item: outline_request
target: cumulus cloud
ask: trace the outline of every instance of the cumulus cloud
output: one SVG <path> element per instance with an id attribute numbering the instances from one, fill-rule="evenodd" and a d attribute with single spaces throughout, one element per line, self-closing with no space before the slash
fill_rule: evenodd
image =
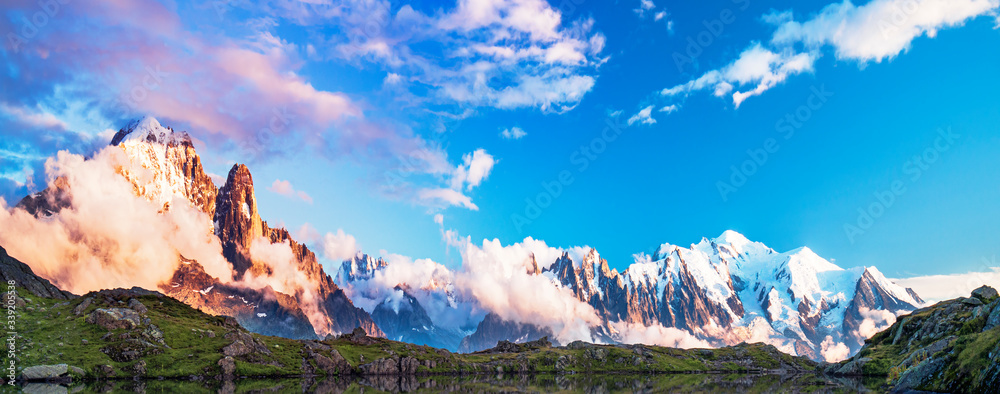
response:
<path id="1" fill-rule="evenodd" d="M 296 238 L 304 242 L 311 244 L 319 253 L 323 257 L 328 260 L 338 262 L 352 258 L 357 255 L 361 249 L 353 235 L 345 233 L 343 229 L 339 229 L 335 232 L 329 232 L 323 235 L 307 222 L 297 231 Z"/>
<path id="2" fill-rule="evenodd" d="M 713 346 L 708 342 L 698 338 L 687 332 L 673 327 L 665 327 L 658 323 L 650 326 L 645 326 L 638 324 L 623 322 L 612 322 L 610 324 L 613 329 L 618 332 L 618 338 L 622 343 L 631 344 L 644 344 L 686 349 L 697 348 L 712 348 Z"/>
<path id="3" fill-rule="evenodd" d="M 652 10 L 656 8 L 654 2 L 650 0 L 639 0 L 639 6 L 632 10 L 641 18 L 646 17 Z"/>
<path id="4" fill-rule="evenodd" d="M 417 192 L 418 198 L 428 204 L 436 204 L 440 206 L 460 206 L 472 210 L 479 209 L 465 193 L 480 185 L 489 175 L 497 161 L 491 155 L 481 148 L 473 152 L 463 156 L 463 163 L 450 170 L 450 188 L 424 188 Z"/>
<path id="5" fill-rule="evenodd" d="M 297 5 L 297 10 L 334 18 L 344 24 L 347 36 L 335 35 L 327 38 L 333 53 L 343 58 L 379 63 L 408 80 L 418 81 L 436 91 L 431 97 L 441 102 L 508 109 L 528 107 L 557 112 L 572 109 L 595 84 L 597 68 L 607 59 L 599 57 L 606 41 L 603 35 L 593 32 L 593 19 L 565 21 L 560 10 L 543 0 L 501 1 L 459 0 L 454 7 L 429 15 L 405 4 L 393 13 L 388 1 L 349 1 L 349 7 L 321 4 Z M 374 17 L 383 22 L 380 29 L 363 30 Z M 304 18 L 303 23 L 315 23 L 324 19 Z M 447 54 L 447 62 L 441 62 L 440 50 Z M 427 51 L 427 42 L 435 43 L 433 51 Z"/>
<path id="6" fill-rule="evenodd" d="M 821 56 L 823 47 L 832 47 L 838 59 L 857 61 L 861 63 L 891 59 L 908 49 L 914 39 L 922 36 L 935 37 L 939 30 L 962 25 L 970 19 L 984 15 L 995 15 L 1000 5 L 1000 0 L 874 0 L 858 6 L 847 0 L 829 6 L 804 21 L 795 21 L 791 11 L 773 12 L 763 16 L 763 21 L 776 27 L 767 46 L 755 42 L 735 59 L 720 69 L 712 70 L 693 80 L 661 91 L 662 96 L 670 97 L 708 89 L 717 97 L 730 96 L 735 106 L 739 107 L 747 98 L 759 95 L 794 75 L 812 71 L 814 62 Z"/>
<path id="7" fill-rule="evenodd" d="M 78 294 L 107 288 L 140 286 L 153 289 L 170 278 L 180 262 L 180 256 L 196 260 L 203 265 L 207 273 L 224 281 L 230 281 L 232 276 L 231 265 L 222 257 L 220 242 L 212 234 L 211 219 L 204 213 L 190 207 L 186 201 L 174 199 L 168 211 L 160 204 L 136 196 L 130 183 L 116 171 L 121 168 L 131 168 L 131 162 L 119 148 L 108 147 L 87 161 L 81 156 L 63 152 L 45 163 L 50 188 L 57 182 L 65 182 L 71 191 L 70 207 L 45 218 L 37 219 L 23 210 L 10 208 L 5 201 L 0 200 L 0 242 L 11 255 L 30 264 L 36 274 L 51 280 L 59 287 Z"/>
<path id="8" fill-rule="evenodd" d="M 971 272 L 962 274 L 921 276 L 901 279 L 891 279 L 898 285 L 912 289 L 923 298 L 929 301 L 938 301 L 970 296 L 971 291 L 985 284 L 1000 290 L 1000 267 L 988 267 L 992 271 L 978 272 Z M 985 263 L 996 263 L 989 261 Z"/>
<path id="9" fill-rule="evenodd" d="M 845 0 L 841 3 L 828 5 L 816 15 L 803 22 L 785 20 L 778 27 L 771 41 L 777 45 L 787 45 L 799 43 L 814 47 L 829 45 L 835 49 L 838 58 L 879 62 L 885 59 L 890 59 L 907 50 L 914 39 L 922 36 L 935 37 L 939 30 L 960 25 L 971 18 L 993 12 L 1000 6 L 1000 1 L 994 0 L 875 0 L 859 6 Z M 777 21 L 788 18 L 777 17 L 770 20 Z"/>
<path id="10" fill-rule="evenodd" d="M 288 197 L 296 197 L 310 204 L 313 204 L 313 200 L 306 192 L 294 189 L 289 181 L 285 180 L 276 179 L 268 189 L 273 192 Z"/>
<path id="11" fill-rule="evenodd" d="M 245 273 L 243 279 L 233 284 L 254 289 L 263 289 L 269 287 L 278 292 L 293 296 L 297 299 L 302 312 L 306 315 L 317 334 L 322 337 L 331 332 L 331 321 L 329 317 L 323 310 L 320 300 L 313 291 L 314 286 L 304 272 L 299 269 L 300 264 L 288 242 L 272 243 L 268 239 L 261 237 L 252 241 L 249 252 L 255 264 L 253 268 Z"/>
<path id="12" fill-rule="evenodd" d="M 517 140 L 522 138 L 527 135 L 524 130 L 517 126 L 505 129 L 501 132 L 501 136 L 505 139 L 512 140 Z"/>
<path id="13" fill-rule="evenodd" d="M 497 240 L 484 240 L 481 246 L 474 244 L 467 238 L 454 240 L 462 256 L 462 269 L 455 273 L 455 285 L 460 292 L 477 300 L 483 309 L 493 312 L 505 319 L 550 328 L 559 342 L 567 343 L 573 340 L 593 341 L 589 328 L 598 324 L 600 320 L 591 306 L 578 300 L 568 288 L 557 286 L 547 276 L 527 274 L 528 263 L 533 255 L 541 268 L 548 268 L 564 251 L 547 246 L 544 242 L 528 238 L 520 243 L 504 246 Z"/>
<path id="14" fill-rule="evenodd" d="M 842 342 L 838 342 L 833 340 L 832 336 L 827 336 L 821 344 L 821 355 L 825 361 L 832 363 L 838 362 L 847 359 L 850 355 L 850 350 L 848 346 Z"/>
<path id="15" fill-rule="evenodd" d="M 860 312 L 863 319 L 855 333 L 860 338 L 870 338 L 879 332 L 886 329 L 896 322 L 896 314 L 886 310 L 876 310 L 862 309 Z"/>
<path id="16" fill-rule="evenodd" d="M 628 119 L 627 124 L 631 126 L 636 123 L 651 125 L 656 123 L 656 120 L 651 117 L 651 114 L 654 107 L 653 104 L 642 109 L 637 113 Z"/>

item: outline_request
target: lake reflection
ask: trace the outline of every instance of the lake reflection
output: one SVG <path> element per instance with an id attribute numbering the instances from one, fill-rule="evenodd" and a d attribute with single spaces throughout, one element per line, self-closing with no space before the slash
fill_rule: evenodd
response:
<path id="1" fill-rule="evenodd" d="M 742 393 L 749 392 L 850 392 L 876 390 L 885 379 L 845 379 L 806 374 L 794 375 L 694 374 L 646 375 L 559 375 L 537 374 L 533 375 L 487 375 L 398 377 L 386 376 L 331 378 L 239 379 L 230 382 L 161 380 L 135 381 L 95 382 L 65 386 L 42 384 L 28 384 L 21 389 L 27 393 L 105 392 L 127 392 L 150 393 L 170 392 L 193 393 L 226 393 L 303 392 L 331 393 L 354 392 L 579 392 L 587 393 L 666 392 Z"/>

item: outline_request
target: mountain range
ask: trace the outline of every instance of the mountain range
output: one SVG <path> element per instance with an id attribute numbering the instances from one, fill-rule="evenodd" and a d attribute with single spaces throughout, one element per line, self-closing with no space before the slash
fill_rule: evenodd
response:
<path id="1" fill-rule="evenodd" d="M 111 141 L 111 147 L 122 151 L 129 160 L 115 171 L 129 181 L 135 193 L 168 212 L 179 200 L 205 214 L 204 231 L 219 240 L 222 256 L 231 268 L 232 278 L 209 274 L 202 262 L 177 254 L 177 270 L 158 287 L 164 293 L 209 314 L 234 316 L 246 329 L 261 334 L 308 339 L 364 328 L 368 335 L 465 352 L 492 348 L 500 341 L 525 342 L 547 337 L 566 343 L 579 337 L 602 343 L 636 342 L 632 331 L 654 327 L 713 346 L 735 345 L 744 342 L 765 342 L 791 354 L 819 360 L 839 360 L 858 352 L 867 337 L 895 321 L 895 316 L 923 307 L 924 301 L 912 291 L 890 282 L 876 267 L 841 268 L 805 247 L 781 253 L 730 230 L 687 247 L 661 244 L 652 255 L 641 254 L 622 272 L 611 268 L 594 248 L 576 254 L 566 250 L 553 259 L 534 254 L 513 264 L 529 276 L 570 296 L 596 315 L 585 332 L 568 335 L 545 322 L 504 317 L 455 280 L 460 270 L 436 265 L 437 275 L 411 282 L 387 280 L 384 274 L 397 264 L 363 254 L 338 264 L 328 274 L 313 252 L 283 228 L 273 228 L 260 218 L 251 171 L 243 164 L 235 164 L 219 187 L 205 171 L 190 137 L 147 117 L 121 128 Z M 54 179 L 44 191 L 25 197 L 17 206 L 42 219 L 73 206 L 73 192 L 64 180 Z M 288 265 L 277 264 L 280 255 Z"/>

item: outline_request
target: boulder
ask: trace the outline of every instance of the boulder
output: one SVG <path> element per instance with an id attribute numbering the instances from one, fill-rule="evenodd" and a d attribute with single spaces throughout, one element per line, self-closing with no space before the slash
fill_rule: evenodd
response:
<path id="1" fill-rule="evenodd" d="M 22 379 L 29 381 L 39 381 L 64 378 L 69 370 L 68 364 L 58 364 L 56 365 L 44 365 L 28 367 L 22 371 Z"/>
<path id="2" fill-rule="evenodd" d="M 141 325 L 141 317 L 135 310 L 124 308 L 99 308 L 87 316 L 86 322 L 101 326 L 108 330 L 121 329 L 131 329 Z"/>
<path id="3" fill-rule="evenodd" d="M 237 357 L 253 354 L 260 354 L 271 355 L 270 351 L 264 344 L 247 332 L 243 331 L 234 331 L 226 334 L 225 338 L 234 342 L 222 349 L 224 356 Z"/>
<path id="4" fill-rule="evenodd" d="M 984 331 L 989 330 L 995 327 L 1000 326 L 1000 302 L 994 302 L 992 311 L 988 317 L 986 323 L 984 327 Z"/>
<path id="5" fill-rule="evenodd" d="M 411 375 L 416 373 L 419 365 L 419 361 L 415 358 L 411 357 L 404 357 L 399 360 L 400 373 L 406 375 Z"/>
<path id="6" fill-rule="evenodd" d="M 972 296 L 981 300 L 984 302 L 988 302 L 997 297 L 998 297 L 998 291 L 992 287 L 984 285 L 972 291 Z"/>
<path id="7" fill-rule="evenodd" d="M 936 374 L 947 364 L 947 360 L 943 358 L 930 358 L 907 370 L 902 373 L 899 379 L 896 383 L 893 391 L 898 392 L 911 390 L 921 386 Z"/>
<path id="8" fill-rule="evenodd" d="M 234 375 L 235 371 L 235 360 L 229 356 L 225 356 L 217 363 L 221 368 L 224 376 L 230 378 Z"/>
<path id="9" fill-rule="evenodd" d="M 140 314 L 145 315 L 148 311 L 148 310 L 144 304 L 143 304 L 139 301 L 133 298 L 129 300 L 128 307 L 133 310 Z"/>
<path id="10" fill-rule="evenodd" d="M 370 363 L 359 366 L 360 371 L 364 375 L 395 375 L 400 373 L 399 364 L 397 360 L 393 358 L 382 358 Z"/>
<path id="11" fill-rule="evenodd" d="M 323 371 L 328 375 L 340 375 L 348 373 L 351 371 L 351 366 L 342 356 L 337 350 L 331 350 L 330 358 L 318 353 L 313 353 L 312 357 L 318 368 Z"/>
<path id="12" fill-rule="evenodd" d="M 963 298 L 962 301 L 965 304 L 971 306 L 979 306 L 984 305 L 983 301 L 981 299 L 977 298 Z"/>
<path id="13" fill-rule="evenodd" d="M 110 365 L 99 365 L 94 367 L 94 373 L 96 376 L 105 378 L 108 377 L 113 377 L 115 374 L 114 368 Z"/>
<path id="14" fill-rule="evenodd" d="M 78 316 L 81 314 L 92 304 L 93 300 L 91 297 L 85 297 L 81 303 L 76 306 L 72 311 L 73 314 Z"/>
<path id="15" fill-rule="evenodd" d="M 863 373 L 862 367 L 866 364 L 872 360 L 866 357 L 861 357 L 863 358 L 852 359 L 848 362 L 835 371 L 836 374 L 845 375 L 860 375 Z"/>
<path id="16" fill-rule="evenodd" d="M 130 367 L 131 372 L 136 376 L 145 376 L 147 373 L 147 363 L 143 360 L 139 360 Z"/>

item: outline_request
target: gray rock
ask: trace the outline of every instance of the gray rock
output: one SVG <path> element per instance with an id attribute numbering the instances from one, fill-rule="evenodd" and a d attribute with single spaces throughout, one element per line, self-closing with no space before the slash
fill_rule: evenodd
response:
<path id="1" fill-rule="evenodd" d="M 75 375 L 81 376 L 85 375 L 85 371 L 81 368 L 73 366 L 69 366 L 68 368 L 69 372 L 70 372 Z"/>
<path id="2" fill-rule="evenodd" d="M 394 375 L 399 373 L 399 365 L 396 359 L 392 358 L 382 358 L 370 363 L 359 366 L 359 369 L 363 375 Z"/>
<path id="3" fill-rule="evenodd" d="M 230 378 L 234 375 L 235 371 L 235 360 L 229 356 L 225 356 L 217 363 L 221 368 L 223 372 L 223 375 Z"/>
<path id="4" fill-rule="evenodd" d="M 35 275 L 29 266 L 8 255 L 6 250 L 0 246 L 0 280 L 4 283 L 11 281 L 15 282 L 17 286 L 26 290 L 37 297 L 50 298 L 64 300 L 74 299 L 76 296 L 66 291 L 61 290 L 46 280 Z"/>
<path id="5" fill-rule="evenodd" d="M 90 306 L 93 301 L 92 297 L 87 297 L 79 304 L 75 307 L 72 311 L 73 314 L 78 316 L 84 312 Z"/>
<path id="6" fill-rule="evenodd" d="M 143 304 L 139 301 L 133 298 L 129 300 L 128 307 L 133 310 L 140 314 L 145 315 L 148 311 L 148 310 L 144 304 Z"/>
<path id="7" fill-rule="evenodd" d="M 867 363 L 871 361 L 871 359 L 866 357 L 862 357 L 864 358 L 853 359 L 845 364 L 837 370 L 836 369 L 836 374 L 845 375 L 858 375 L 862 374 L 862 367 Z"/>
<path id="8" fill-rule="evenodd" d="M 110 365 L 99 365 L 93 368 L 96 376 L 101 377 L 112 377 L 115 373 L 114 368 Z"/>
<path id="9" fill-rule="evenodd" d="M 979 306 L 984 304 L 983 301 L 978 298 L 965 298 L 961 300 L 964 304 L 972 306 Z"/>
<path id="10" fill-rule="evenodd" d="M 997 290 L 989 286 L 984 285 L 976 289 L 972 292 L 972 296 L 981 300 L 985 302 L 989 302 L 994 298 L 998 297 L 998 293 Z"/>
<path id="11" fill-rule="evenodd" d="M 22 391 L 23 393 L 38 394 L 61 394 L 68 393 L 68 388 L 64 386 L 58 384 L 44 383 L 30 383 L 25 385 Z"/>
<path id="12" fill-rule="evenodd" d="M 29 381 L 33 381 L 55 379 L 62 377 L 68 372 L 68 364 L 58 364 L 56 365 L 45 365 L 28 367 L 23 370 L 22 374 L 22 378 Z"/>
<path id="13" fill-rule="evenodd" d="M 993 308 L 992 312 L 987 319 L 987 321 L 984 327 L 984 331 L 991 329 L 995 327 L 1000 326 L 1000 302 L 993 302 Z"/>
<path id="14" fill-rule="evenodd" d="M 908 391 L 920 386 L 940 371 L 947 363 L 944 358 L 933 358 L 925 360 L 917 365 L 904 371 L 894 386 L 893 391 L 898 392 Z"/>
<path id="15" fill-rule="evenodd" d="M 99 308 L 86 317 L 88 323 L 99 325 L 109 330 L 120 329 L 131 329 L 141 325 L 141 317 L 135 310 L 124 308 Z"/>

